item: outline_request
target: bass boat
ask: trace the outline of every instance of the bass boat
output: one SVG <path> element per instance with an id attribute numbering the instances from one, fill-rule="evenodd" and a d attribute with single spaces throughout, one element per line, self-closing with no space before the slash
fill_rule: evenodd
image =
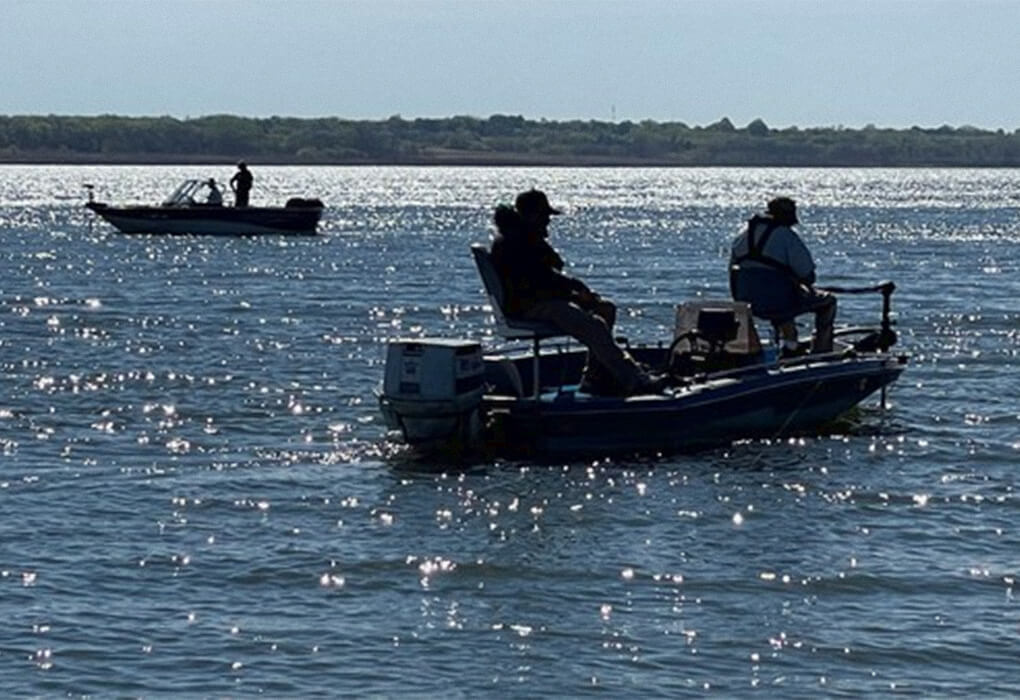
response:
<path id="1" fill-rule="evenodd" d="M 484 246 L 472 246 L 499 332 L 508 340 L 530 340 L 530 348 L 487 353 L 476 339 L 406 338 L 389 341 L 383 385 L 378 397 L 386 426 L 421 455 L 480 453 L 496 456 L 569 456 L 677 452 L 719 445 L 746 438 L 773 438 L 818 432 L 873 394 L 880 393 L 885 408 L 886 389 L 906 368 L 909 356 L 890 351 L 896 340 L 889 301 L 896 286 L 890 282 L 862 288 L 829 290 L 844 293 L 879 292 L 882 296 L 882 314 L 878 327 L 837 328 L 834 352 L 783 357 L 772 343 L 761 342 L 749 303 L 726 300 L 689 302 L 678 305 L 673 339 L 651 346 L 627 347 L 638 362 L 668 373 L 672 384 L 660 393 L 627 396 L 586 392 L 580 383 L 587 350 L 577 344 L 540 347 L 540 341 L 561 334 L 543 324 L 505 317 L 500 283 Z"/>
<path id="2" fill-rule="evenodd" d="M 231 235 L 276 234 L 314 235 L 323 210 L 323 203 L 317 199 L 292 198 L 282 207 L 229 207 L 198 202 L 199 196 L 208 185 L 204 180 L 190 179 L 185 181 L 160 205 L 114 206 L 93 200 L 93 186 L 87 184 L 88 198 L 85 206 L 123 233 Z"/>

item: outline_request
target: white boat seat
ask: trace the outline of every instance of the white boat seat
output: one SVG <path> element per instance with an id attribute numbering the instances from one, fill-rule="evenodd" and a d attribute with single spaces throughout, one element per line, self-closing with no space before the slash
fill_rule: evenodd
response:
<path id="1" fill-rule="evenodd" d="M 705 341 L 717 351 L 722 351 L 732 354 L 755 355 L 761 352 L 760 339 L 754 324 L 750 305 L 745 302 L 722 300 L 700 300 L 681 303 L 676 308 L 674 340 L 687 339 L 684 347 L 678 347 L 676 351 L 693 350 L 699 337 Z M 734 324 L 732 335 L 715 338 L 703 332 L 703 325 L 713 317 L 722 314 L 727 315 Z"/>
<path id="2" fill-rule="evenodd" d="M 492 262 L 490 253 L 484 245 L 475 243 L 470 246 L 491 306 L 498 333 L 508 340 L 530 339 L 537 335 L 543 338 L 565 335 L 562 331 L 550 323 L 539 321 L 532 321 L 506 316 L 504 309 L 505 295 L 500 278 Z"/>
<path id="3" fill-rule="evenodd" d="M 539 321 L 531 321 L 507 316 L 504 309 L 505 295 L 501 280 L 492 261 L 491 256 L 486 246 L 476 243 L 471 245 L 471 250 L 491 306 L 497 332 L 507 340 L 519 340 L 528 339 L 533 341 L 533 397 L 537 399 L 540 392 L 539 369 L 539 346 L 542 339 L 567 335 L 553 324 Z"/>

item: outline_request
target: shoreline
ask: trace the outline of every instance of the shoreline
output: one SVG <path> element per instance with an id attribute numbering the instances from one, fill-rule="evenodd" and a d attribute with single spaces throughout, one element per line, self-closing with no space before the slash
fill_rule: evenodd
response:
<path id="1" fill-rule="evenodd" d="M 245 157 L 246 162 L 254 166 L 352 167 L 493 167 L 620 168 L 846 168 L 873 169 L 889 168 L 908 169 L 1016 169 L 1020 166 L 1004 164 L 926 162 L 922 163 L 888 162 L 878 163 L 843 162 L 774 162 L 753 160 L 725 162 L 680 162 L 671 159 L 651 158 L 627 158 L 499 155 L 491 154 L 462 154 L 449 156 L 390 159 L 312 159 L 260 157 Z M 111 154 L 107 155 L 81 154 L 32 153 L 15 155 L 0 155 L 0 165 L 107 166 L 179 166 L 196 165 L 235 166 L 239 157 L 210 154 Z"/>
<path id="2" fill-rule="evenodd" d="M 258 165 L 336 166 L 697 168 L 701 167 L 934 168 L 1020 168 L 1020 129 L 988 131 L 967 126 L 899 129 L 824 127 L 772 129 L 759 119 L 740 129 L 726 118 L 704 127 L 675 122 L 534 121 L 519 116 L 463 117 L 405 120 L 397 116 L 383 121 L 278 118 L 260 119 L 223 115 L 193 119 L 117 117 L 0 116 L 0 164 L 109 165 L 236 164 L 240 159 Z"/>

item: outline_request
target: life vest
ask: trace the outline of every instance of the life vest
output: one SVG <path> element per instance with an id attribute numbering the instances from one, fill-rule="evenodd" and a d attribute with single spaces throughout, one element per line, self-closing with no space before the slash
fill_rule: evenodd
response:
<path id="1" fill-rule="evenodd" d="M 748 242 L 748 252 L 732 261 L 734 266 L 739 266 L 746 261 L 753 261 L 770 267 L 783 272 L 789 276 L 792 283 L 799 283 L 799 278 L 795 271 L 788 265 L 764 254 L 764 249 L 773 232 L 782 225 L 771 218 L 755 215 L 748 222 L 747 236 Z M 755 232 L 761 224 L 764 224 L 764 230 L 756 239 Z"/>
<path id="2" fill-rule="evenodd" d="M 781 224 L 767 217 L 754 216 L 748 223 L 748 252 L 733 259 L 730 269 L 729 282 L 733 299 L 750 303 L 754 315 L 765 318 L 786 320 L 798 305 L 800 284 L 797 275 L 790 266 L 764 254 L 763 250 L 771 235 Z M 755 232 L 763 223 L 765 229 L 755 238 Z M 751 261 L 758 263 L 754 265 L 742 264 Z"/>

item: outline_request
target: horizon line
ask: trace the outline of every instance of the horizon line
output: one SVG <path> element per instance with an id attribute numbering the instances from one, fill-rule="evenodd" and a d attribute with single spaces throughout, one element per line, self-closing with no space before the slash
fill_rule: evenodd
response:
<path id="1" fill-rule="evenodd" d="M 128 114 L 111 112 L 91 113 L 2 113 L 0 118 L 101 118 L 106 117 L 130 119 L 172 119 L 185 122 L 221 117 L 256 120 L 303 120 L 307 121 L 335 119 L 340 121 L 382 123 L 393 120 L 411 122 L 419 120 L 447 120 L 468 118 L 483 121 L 496 117 L 520 118 L 532 123 L 569 123 L 574 122 L 612 124 L 639 124 L 648 122 L 665 125 L 677 124 L 692 128 L 708 128 L 726 121 L 739 130 L 760 121 L 771 130 L 779 131 L 792 129 L 867 130 L 891 130 L 895 131 L 916 129 L 933 130 L 947 127 L 954 130 L 1001 131 L 1020 131 L 1020 126 L 981 126 L 969 123 L 956 125 L 945 122 L 930 126 L 914 123 L 908 126 L 893 126 L 869 122 L 863 125 L 835 124 L 789 124 L 775 127 L 762 117 L 755 117 L 740 128 L 730 117 L 724 116 L 706 124 L 698 124 L 678 119 L 663 120 L 652 118 L 631 119 L 627 118 L 587 118 L 579 117 L 563 118 L 533 117 L 496 111 L 486 116 L 467 114 L 455 114 L 444 116 L 419 116 L 406 117 L 398 112 L 385 117 L 351 117 L 334 114 L 303 116 L 278 114 L 262 115 L 251 115 L 227 112 L 211 112 L 195 116 L 167 114 Z"/>

